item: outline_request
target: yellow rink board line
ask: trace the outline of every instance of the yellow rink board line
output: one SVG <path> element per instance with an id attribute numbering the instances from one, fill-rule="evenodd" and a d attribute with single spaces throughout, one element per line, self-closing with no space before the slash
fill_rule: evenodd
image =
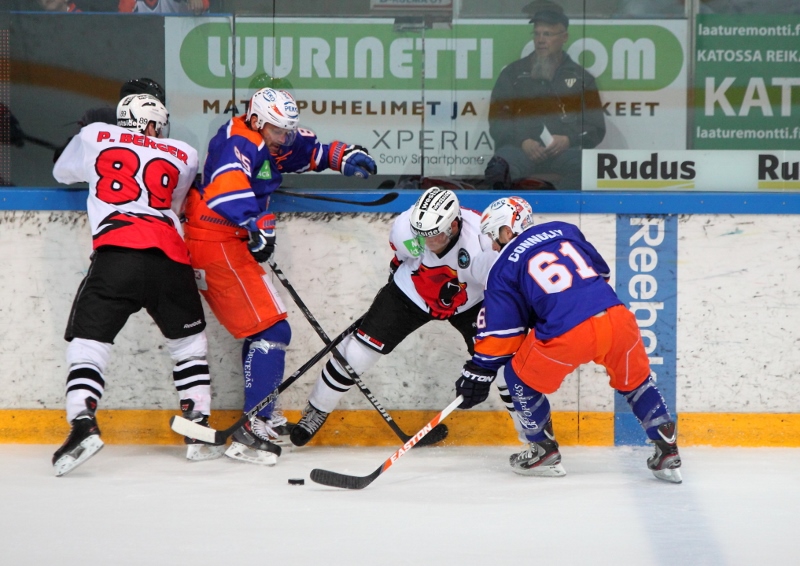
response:
<path id="1" fill-rule="evenodd" d="M 697 446 L 800 447 L 800 414 L 750 413 L 681 413 L 678 417 L 679 442 L 683 446 Z M 162 410 L 101 410 L 97 413 L 103 441 L 110 444 L 182 444 L 182 439 L 169 429 L 169 418 L 178 412 Z M 339 445 L 360 446 L 398 446 L 398 439 L 378 414 L 372 410 L 342 411 L 333 412 L 311 444 L 333 446 Z M 63 410 L 27 409 L 0 409 L 0 443 L 39 444 L 61 444 L 69 430 Z M 470 411 L 455 411 L 445 421 L 450 431 L 446 445 L 516 445 L 518 441 L 509 417 L 504 411 Z M 609 446 L 614 444 L 613 412 L 553 412 L 553 422 L 558 441 L 564 445 Z M 411 436 L 435 416 L 437 411 L 391 411 L 401 429 Z M 213 412 L 210 424 L 217 429 L 223 429 L 233 424 L 241 413 L 229 410 Z M 286 416 L 293 421 L 299 418 L 299 411 L 286 411 Z"/>

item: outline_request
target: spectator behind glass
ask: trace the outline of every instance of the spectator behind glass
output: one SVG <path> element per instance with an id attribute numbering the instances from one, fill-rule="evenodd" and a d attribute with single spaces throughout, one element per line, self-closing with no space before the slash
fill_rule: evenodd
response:
<path id="1" fill-rule="evenodd" d="M 119 0 L 118 11 L 122 13 L 165 14 L 191 13 L 198 15 L 208 11 L 209 5 L 209 0 Z"/>
<path id="2" fill-rule="evenodd" d="M 544 178 L 557 189 L 580 189 L 581 149 L 596 147 L 604 138 L 606 130 L 602 106 L 594 77 L 562 50 L 568 39 L 569 19 L 558 5 L 544 1 L 541 8 L 532 17 L 535 52 L 506 66 L 501 72 L 492 91 L 489 116 L 490 133 L 495 142 L 495 154 L 485 170 L 486 180 L 491 188 L 506 189 L 513 185 L 517 188 L 526 188 L 525 180 L 545 174 Z"/>
<path id="3" fill-rule="evenodd" d="M 38 0 L 39 3 L 43 10 L 55 12 L 71 12 L 76 13 L 81 11 L 75 4 L 66 0 Z"/>

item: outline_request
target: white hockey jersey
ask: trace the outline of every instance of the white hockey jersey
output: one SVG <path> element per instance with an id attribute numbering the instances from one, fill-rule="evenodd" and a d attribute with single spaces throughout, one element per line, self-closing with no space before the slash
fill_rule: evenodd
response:
<path id="1" fill-rule="evenodd" d="M 405 211 L 395 219 L 390 235 L 390 243 L 395 253 L 396 261 L 402 262 L 395 273 L 394 280 L 397 285 L 415 304 L 435 318 L 446 319 L 457 313 L 467 310 L 483 300 L 483 292 L 488 273 L 498 254 L 492 250 L 491 238 L 480 233 L 480 214 L 475 211 L 461 207 L 462 225 L 456 244 L 441 258 L 424 246 L 424 239 L 418 237 L 412 232 L 409 221 L 410 210 Z"/>
<path id="2" fill-rule="evenodd" d="M 138 249 L 159 248 L 170 258 L 181 263 L 190 264 L 188 251 L 183 239 L 179 215 L 187 193 L 197 173 L 198 161 L 197 151 L 187 144 L 178 140 L 151 138 L 114 125 L 93 123 L 86 126 L 70 142 L 54 166 L 53 175 L 57 181 L 67 184 L 86 182 L 90 185 L 87 207 L 94 248 L 107 245 Z"/>

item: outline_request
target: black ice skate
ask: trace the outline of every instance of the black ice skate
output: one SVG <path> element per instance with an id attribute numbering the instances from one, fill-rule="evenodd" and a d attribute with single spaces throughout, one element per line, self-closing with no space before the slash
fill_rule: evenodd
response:
<path id="1" fill-rule="evenodd" d="M 225 444 L 216 444 L 208 443 L 188 437 L 184 437 L 184 441 L 187 446 L 186 459 L 194 461 L 199 461 L 215 459 L 221 457 L 225 452 Z M 209 416 L 194 410 L 194 401 L 187 399 L 181 402 L 182 417 L 207 428 Z"/>
<path id="2" fill-rule="evenodd" d="M 95 418 L 96 400 L 87 397 L 86 402 L 87 409 L 79 413 L 71 423 L 71 430 L 67 438 L 60 448 L 54 453 L 52 461 L 56 476 L 63 476 L 87 460 L 101 449 L 105 445 L 100 438 L 100 431 Z"/>
<path id="3" fill-rule="evenodd" d="M 290 437 L 291 443 L 296 446 L 303 446 L 309 442 L 324 424 L 329 414 L 317 409 L 309 402 L 304 409 L 300 421 L 296 424 L 291 432 Z"/>
<path id="4" fill-rule="evenodd" d="M 676 426 L 674 422 L 668 422 L 659 426 L 657 430 L 661 439 L 653 441 L 655 449 L 654 455 L 647 459 L 647 463 L 648 467 L 652 472 L 656 478 L 674 483 L 682 483 L 682 477 L 679 469 L 681 466 L 681 460 L 677 445 L 677 437 Z"/>
<path id="5" fill-rule="evenodd" d="M 273 421 L 256 416 L 246 422 L 233 433 L 233 441 L 230 447 L 226 450 L 225 455 L 230 458 L 252 463 L 271 466 L 276 464 L 282 448 L 275 443 L 279 436 L 272 426 Z"/>
<path id="6" fill-rule="evenodd" d="M 552 421 L 548 421 L 544 429 L 546 439 L 536 442 L 529 442 L 527 448 L 521 452 L 510 456 L 510 464 L 514 472 L 521 475 L 544 477 L 561 477 L 567 475 L 561 463 L 561 456 L 558 448 L 558 444 L 555 440 L 552 428 Z"/>

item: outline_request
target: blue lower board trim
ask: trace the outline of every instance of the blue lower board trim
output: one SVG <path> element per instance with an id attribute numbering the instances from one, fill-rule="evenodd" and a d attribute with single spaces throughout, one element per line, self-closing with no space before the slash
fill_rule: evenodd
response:
<path id="1" fill-rule="evenodd" d="M 800 214 L 800 192 L 743 193 L 701 192 L 666 193 L 660 192 L 582 192 L 536 191 L 518 194 L 529 201 L 536 213 L 679 214 Z M 85 210 L 87 189 L 0 187 L 0 210 Z M 411 207 L 422 191 L 416 190 L 401 190 L 396 200 L 383 206 L 371 207 L 328 202 L 284 195 L 273 195 L 271 209 L 276 212 L 401 212 Z M 462 206 L 481 211 L 493 200 L 509 194 L 501 191 L 465 191 L 457 193 Z M 309 191 L 316 195 L 367 201 L 375 200 L 390 191 L 367 190 L 361 191 Z"/>

